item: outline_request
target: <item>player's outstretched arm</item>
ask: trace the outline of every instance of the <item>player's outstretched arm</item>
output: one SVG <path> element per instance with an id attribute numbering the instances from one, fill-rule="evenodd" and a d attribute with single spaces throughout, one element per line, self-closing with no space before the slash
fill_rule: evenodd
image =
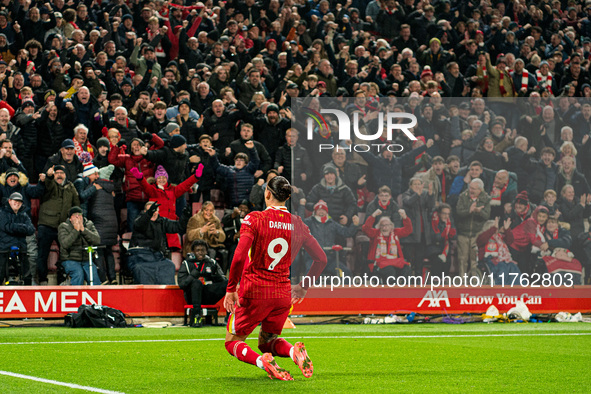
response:
<path id="1" fill-rule="evenodd" d="M 251 236 L 243 234 L 240 239 L 236 249 L 230 270 L 226 296 L 224 300 L 224 306 L 228 312 L 234 313 L 235 305 L 238 305 L 238 301 L 239 299 L 237 291 L 237 287 L 240 281 L 246 259 L 248 258 L 248 251 L 250 250 L 253 240 Z"/>
<path id="2" fill-rule="evenodd" d="M 306 240 L 303 247 L 313 260 L 313 263 L 306 276 L 312 279 L 320 276 L 327 264 L 327 258 L 325 252 L 314 237 L 311 234 Z M 292 304 L 301 303 L 307 292 L 307 287 L 303 286 L 304 281 L 299 284 L 292 286 Z"/>

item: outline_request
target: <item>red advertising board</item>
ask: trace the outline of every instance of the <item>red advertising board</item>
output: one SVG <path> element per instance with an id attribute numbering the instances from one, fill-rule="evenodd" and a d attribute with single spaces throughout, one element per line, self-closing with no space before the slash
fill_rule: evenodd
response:
<path id="1" fill-rule="evenodd" d="M 573 288 L 559 287 L 536 288 L 526 287 L 493 287 L 471 288 L 444 287 L 438 288 L 422 287 L 400 288 L 371 288 L 367 287 L 345 288 L 311 288 L 303 302 L 294 307 L 293 314 L 311 315 L 335 314 L 388 314 L 398 311 L 413 311 L 425 314 L 462 313 L 466 312 L 481 314 L 491 305 L 495 305 L 501 313 L 508 311 L 518 300 L 522 300 L 532 313 L 549 313 L 562 311 L 573 312 L 591 312 L 591 286 L 577 286 Z"/>
<path id="2" fill-rule="evenodd" d="M 389 289 L 364 287 L 354 288 L 311 288 L 303 302 L 295 306 L 292 314 L 297 315 L 330 315 L 387 314 L 399 311 L 413 311 L 425 314 L 458 313 L 470 313 L 481 314 L 491 305 L 495 305 L 502 314 L 515 305 L 516 300 L 523 300 L 532 313 L 549 313 L 562 311 L 573 312 L 591 312 L 591 286 L 578 286 L 573 288 L 528 288 L 524 287 L 502 288 L 457 288 L 451 287 L 433 288 L 395 288 Z M 182 316 L 185 302 L 182 291 L 176 286 L 141 286 L 102 286 L 6 287 L 0 288 L 0 319 L 21 318 L 61 318 L 68 313 L 77 311 L 78 305 L 95 303 L 116 308 L 133 317 L 147 316 Z"/>
<path id="3" fill-rule="evenodd" d="M 7 287 L 0 288 L 0 318 L 63 318 L 67 313 L 76 312 L 80 304 L 97 304 L 116 308 L 133 317 L 146 316 L 177 316 L 182 315 L 185 302 L 182 291 L 176 286 L 155 286 L 141 285 L 139 286 L 79 286 Z"/>

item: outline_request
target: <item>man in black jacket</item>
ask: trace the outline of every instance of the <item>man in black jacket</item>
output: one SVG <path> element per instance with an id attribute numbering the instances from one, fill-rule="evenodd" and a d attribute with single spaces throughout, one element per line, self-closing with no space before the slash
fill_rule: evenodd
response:
<path id="1" fill-rule="evenodd" d="M 183 289 L 185 298 L 187 302 L 193 305 L 193 310 L 191 324 L 192 327 L 201 327 L 201 304 L 212 305 L 220 301 L 225 295 L 228 281 L 224 275 L 221 268 L 216 261 L 207 255 L 208 245 L 203 239 L 198 239 L 193 242 L 191 247 L 192 253 L 188 253 L 187 259 L 183 261 L 179 270 L 178 277 L 179 287 Z"/>
<path id="2" fill-rule="evenodd" d="M 9 269 L 9 263 L 10 255 L 14 252 L 10 249 L 15 246 L 18 262 L 18 266 L 13 268 L 19 269 L 20 279 L 25 285 L 30 285 L 32 277 L 27 256 L 27 236 L 35 234 L 35 229 L 23 205 L 23 196 L 19 193 L 14 192 L 10 196 L 7 202 L 0 211 L 0 246 L 0 277 L 0 283 L 4 284 L 4 277 L 10 278 L 16 273 Z"/>
<path id="3" fill-rule="evenodd" d="M 48 159 L 43 172 L 45 173 L 52 167 L 59 165 L 63 166 L 65 169 L 66 178 L 71 181 L 76 179 L 79 173 L 83 173 L 83 167 L 78 157 L 75 153 L 75 146 L 72 139 L 65 139 L 62 143 L 60 151 L 55 154 Z"/>
<path id="4" fill-rule="evenodd" d="M 328 207 L 330 217 L 342 225 L 346 226 L 350 223 L 352 218 L 358 211 L 356 200 L 350 188 L 338 177 L 336 168 L 332 166 L 326 166 L 323 170 L 324 174 L 324 178 L 312 188 L 306 199 L 306 209 L 313 211 L 314 205 L 321 200 L 325 201 Z"/>
<path id="5" fill-rule="evenodd" d="M 152 201 L 145 204 L 145 209 L 135 221 L 134 228 L 130 244 L 128 266 L 133 273 L 135 284 L 156 284 L 175 285 L 175 266 L 171 260 L 164 257 L 167 251 L 166 238 L 166 233 L 180 233 L 184 232 L 191 214 L 190 204 L 184 209 L 179 221 L 170 220 L 159 216 L 158 211 L 159 204 Z"/>
<path id="6" fill-rule="evenodd" d="M 275 159 L 275 168 L 278 172 L 292 183 L 307 190 L 307 183 L 311 177 L 312 171 L 312 163 L 307 150 L 298 143 L 299 133 L 296 128 L 291 128 L 286 131 L 286 143 L 278 149 Z"/>
<path id="7" fill-rule="evenodd" d="M 240 126 L 240 138 L 230 143 L 229 147 L 226 148 L 222 159 L 223 164 L 232 165 L 236 154 L 245 153 L 249 157 L 249 160 L 252 160 L 249 149 L 245 145 L 247 141 L 253 140 L 256 150 L 259 156 L 260 164 L 254 175 L 255 178 L 260 178 L 272 168 L 273 162 L 267 150 L 263 144 L 253 140 L 253 133 L 254 133 L 252 124 L 244 123 Z"/>

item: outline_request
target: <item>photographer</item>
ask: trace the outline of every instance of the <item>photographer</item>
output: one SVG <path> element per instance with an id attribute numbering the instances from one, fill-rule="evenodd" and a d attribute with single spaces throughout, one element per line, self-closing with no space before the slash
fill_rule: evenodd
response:
<path id="1" fill-rule="evenodd" d="M 159 216 L 159 204 L 150 200 L 145 206 L 144 210 L 135 221 L 134 228 L 130 244 L 128 265 L 133 274 L 135 284 L 154 284 L 175 285 L 175 267 L 173 262 L 165 257 L 167 250 L 165 233 L 179 233 L 185 230 L 191 213 L 191 207 L 187 204 L 178 222 Z"/>
<path id="2" fill-rule="evenodd" d="M 203 240 L 197 240 L 192 243 L 191 249 L 192 253 L 188 253 L 186 258 L 181 265 L 178 274 L 178 279 L 179 287 L 183 289 L 185 298 L 187 302 L 193 305 L 193 314 L 194 318 L 191 322 L 191 327 L 201 327 L 201 304 L 211 305 L 215 304 L 224 297 L 228 281 L 224 275 L 220 267 L 215 260 L 207 256 L 207 243 Z"/>

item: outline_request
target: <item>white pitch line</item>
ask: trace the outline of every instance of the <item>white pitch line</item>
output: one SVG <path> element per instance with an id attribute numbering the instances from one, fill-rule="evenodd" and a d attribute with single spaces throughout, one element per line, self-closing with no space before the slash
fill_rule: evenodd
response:
<path id="1" fill-rule="evenodd" d="M 108 394 L 124 394 L 124 393 L 116 391 L 107 390 L 86 386 L 47 379 L 26 375 L 14 373 L 6 371 L 0 371 L 0 375 L 4 375 L 17 378 L 25 379 L 33 381 L 62 386 L 74 389 L 78 389 L 92 392 Z"/>
<path id="2" fill-rule="evenodd" d="M 525 337 L 548 336 L 590 336 L 591 332 L 584 332 L 582 333 L 518 333 L 496 334 L 471 334 L 461 335 L 457 334 L 449 335 L 397 335 L 375 336 L 365 336 L 361 335 L 353 336 L 286 336 L 281 338 L 290 339 L 417 339 L 426 338 L 430 339 L 437 338 L 464 338 L 497 337 Z M 142 340 L 118 340 L 96 341 L 63 341 L 41 342 L 8 342 L 0 343 L 0 345 L 37 345 L 60 344 L 93 344 L 116 343 L 150 343 L 173 342 L 191 342 L 214 341 L 224 341 L 224 338 L 195 338 L 191 339 L 164 339 Z M 254 340 L 259 339 L 256 337 L 251 337 L 246 340 Z"/>

